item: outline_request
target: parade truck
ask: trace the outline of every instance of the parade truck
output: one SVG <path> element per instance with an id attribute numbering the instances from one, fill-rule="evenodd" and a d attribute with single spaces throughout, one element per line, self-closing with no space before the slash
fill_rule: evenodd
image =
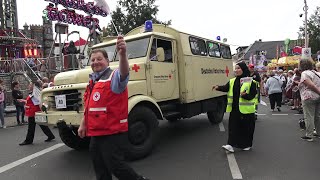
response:
<path id="1" fill-rule="evenodd" d="M 129 129 L 128 133 L 129 145 L 126 155 L 128 159 L 138 159 L 150 154 L 156 143 L 159 130 L 159 121 L 164 120 L 174 123 L 176 121 L 206 113 L 209 121 L 207 125 L 221 123 L 226 109 L 226 93 L 215 91 L 213 87 L 217 85 L 224 85 L 234 76 L 232 58 L 230 48 L 227 44 L 178 31 L 170 27 L 163 25 L 154 24 L 151 29 L 144 25 L 134 29 L 124 36 L 127 47 L 127 53 L 130 69 L 130 76 L 128 84 L 128 121 Z M 89 80 L 89 75 L 92 71 L 90 65 L 85 68 L 80 70 L 64 72 L 57 74 L 54 79 L 54 86 L 41 91 L 42 112 L 36 113 L 35 119 L 38 124 L 57 125 L 61 139 L 69 147 L 75 149 L 87 148 L 91 138 L 80 139 L 76 132 L 84 113 L 84 107 L 83 96 Z M 92 49 L 105 49 L 108 54 L 111 70 L 119 67 L 119 57 L 116 51 L 116 38 L 93 46 Z"/>

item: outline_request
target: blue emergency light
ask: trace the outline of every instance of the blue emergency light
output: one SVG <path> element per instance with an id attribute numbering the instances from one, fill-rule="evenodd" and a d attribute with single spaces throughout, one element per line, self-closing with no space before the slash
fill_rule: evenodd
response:
<path id="1" fill-rule="evenodd" d="M 222 37 L 218 36 L 215 38 L 219 41 L 222 39 L 220 38 Z"/>
<path id="2" fill-rule="evenodd" d="M 153 31 L 153 27 L 152 20 L 147 20 L 145 23 L 145 32 L 149 32 Z"/>

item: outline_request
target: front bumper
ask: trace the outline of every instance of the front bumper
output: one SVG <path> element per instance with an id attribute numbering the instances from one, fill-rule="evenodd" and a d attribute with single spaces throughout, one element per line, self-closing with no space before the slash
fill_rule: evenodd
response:
<path id="1" fill-rule="evenodd" d="M 70 125 L 79 126 L 81 121 L 83 117 L 83 112 L 80 111 L 78 114 L 76 111 L 48 111 L 48 113 L 47 114 L 43 112 L 37 112 L 35 116 L 35 121 L 37 124 L 48 125 L 56 125 L 58 121 L 62 121 L 66 122 L 67 125 Z"/>

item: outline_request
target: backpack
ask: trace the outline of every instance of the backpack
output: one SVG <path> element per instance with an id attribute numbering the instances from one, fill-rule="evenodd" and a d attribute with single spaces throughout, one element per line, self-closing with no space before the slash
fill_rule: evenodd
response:
<path id="1" fill-rule="evenodd" d="M 282 75 L 279 77 L 282 82 L 283 77 L 284 79 L 284 80 L 281 87 L 284 89 L 286 87 L 287 83 L 287 77 L 283 75 Z"/>

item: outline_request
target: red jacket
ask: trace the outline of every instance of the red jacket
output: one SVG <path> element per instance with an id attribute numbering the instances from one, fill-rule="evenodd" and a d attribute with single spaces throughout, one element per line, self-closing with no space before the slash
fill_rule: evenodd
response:
<path id="1" fill-rule="evenodd" d="M 128 120 L 127 122 L 128 114 L 128 92 L 127 88 L 120 94 L 113 93 L 111 89 L 111 79 L 113 75 L 114 71 L 113 71 L 109 78 L 105 80 L 100 80 L 94 84 L 91 79 L 84 95 L 85 108 L 85 112 L 84 114 L 87 131 L 87 136 L 100 136 L 107 135 L 116 134 L 128 131 Z"/>
<path id="2" fill-rule="evenodd" d="M 26 116 L 30 117 L 34 117 L 35 116 L 35 112 L 41 111 L 39 105 L 34 105 L 32 101 L 31 96 L 29 95 L 26 100 L 27 101 L 25 105 L 25 112 Z"/>

